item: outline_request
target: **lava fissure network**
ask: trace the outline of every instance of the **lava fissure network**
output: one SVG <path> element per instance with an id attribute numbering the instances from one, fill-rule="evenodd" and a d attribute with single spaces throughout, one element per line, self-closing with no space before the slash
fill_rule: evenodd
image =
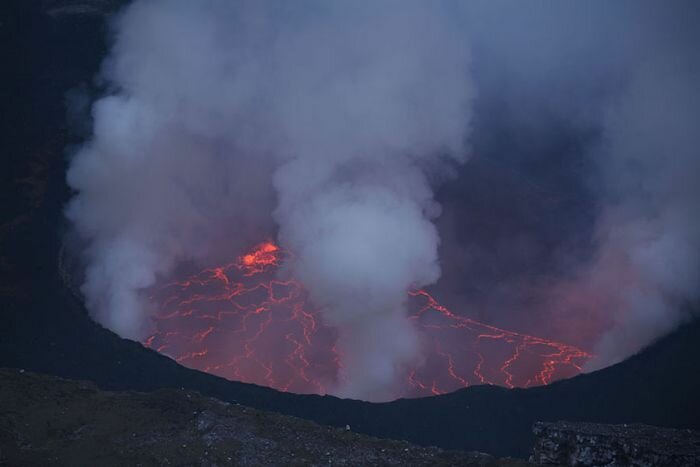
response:
<path id="1" fill-rule="evenodd" d="M 152 291 L 151 299 L 159 312 L 153 317 L 155 331 L 144 341 L 144 345 L 172 358 L 185 366 L 234 380 L 264 385 L 284 391 L 322 394 L 333 393 L 344 358 L 336 348 L 337 330 L 323 323 L 323 313 L 313 307 L 302 284 L 292 278 L 283 280 L 274 275 L 290 255 L 271 241 L 265 241 L 232 263 L 203 270 L 184 279 L 159 286 Z M 405 370 L 405 386 L 396 390 L 396 397 L 417 397 L 444 393 L 477 384 L 496 384 L 511 388 L 544 385 L 556 380 L 576 375 L 591 355 L 573 346 L 499 328 L 456 314 L 441 304 L 425 290 L 415 289 L 408 292 L 407 301 L 411 321 L 420 331 L 423 341 L 423 359 Z"/>

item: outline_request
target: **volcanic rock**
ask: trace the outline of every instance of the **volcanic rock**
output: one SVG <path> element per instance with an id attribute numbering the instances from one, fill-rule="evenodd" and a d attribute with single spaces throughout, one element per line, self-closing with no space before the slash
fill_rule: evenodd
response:
<path id="1" fill-rule="evenodd" d="M 568 422 L 546 423 L 539 422 L 532 427 L 536 437 L 536 442 L 531 460 L 537 464 L 583 466 L 604 466 L 679 467 L 700 465 L 700 433 L 690 430 L 684 430 L 661 428 L 638 424 L 630 425 L 611 425 L 587 423 L 572 423 Z"/>
<path id="2" fill-rule="evenodd" d="M 223 402 L 189 390 L 163 389 L 150 393 L 101 391 L 91 383 L 74 381 L 3 368 L 0 372 L 0 465 L 164 465 L 396 465 L 522 466 L 524 461 L 509 459 L 497 459 L 487 454 L 449 451 L 433 447 L 420 447 L 404 442 L 372 438 L 339 428 L 324 427 L 312 422 Z"/>

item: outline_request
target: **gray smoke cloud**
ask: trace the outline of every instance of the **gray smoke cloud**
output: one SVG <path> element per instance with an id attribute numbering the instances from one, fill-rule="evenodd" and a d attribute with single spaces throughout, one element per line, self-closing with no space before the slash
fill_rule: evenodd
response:
<path id="1" fill-rule="evenodd" d="M 523 330 L 584 346 L 596 354 L 588 369 L 606 366 L 632 354 L 669 331 L 690 316 L 689 307 L 700 291 L 700 224 L 695 214 L 700 196 L 700 104 L 700 57 L 697 53 L 699 6 L 693 1 L 551 2 L 496 1 L 469 3 L 461 9 L 474 49 L 473 67 L 479 98 L 475 105 L 474 137 L 475 159 L 460 172 L 461 185 L 453 186 L 444 199 L 444 215 L 440 225 L 444 246 L 444 267 L 449 283 L 441 287 L 445 295 L 465 290 L 453 303 L 479 310 L 483 319 L 518 326 Z"/>
<path id="2" fill-rule="evenodd" d="M 700 112 L 699 9 L 694 1 L 492 1 L 263 2 L 139 0 L 133 3 L 115 23 L 115 43 L 102 74 L 111 91 L 93 105 L 93 137 L 73 159 L 67 180 L 77 192 L 66 212 L 80 234 L 89 241 L 84 292 L 94 318 L 125 337 L 140 339 L 148 332 L 149 305 L 142 292 L 183 263 L 207 264 L 234 256 L 272 232 L 295 254 L 289 270 L 306 285 L 328 324 L 338 328 L 343 366 L 336 394 L 380 401 L 400 394 L 397 377 L 407 365 L 421 364 L 421 343 L 403 308 L 407 288 L 432 285 L 450 307 L 488 322 L 586 347 L 597 355 L 589 369 L 608 365 L 634 353 L 687 318 L 686 304 L 698 299 L 700 267 L 700 223 L 695 213 L 700 194 Z M 468 131 L 472 157 L 463 166 L 464 144 Z M 450 169 L 458 176 L 432 191 Z"/>
<path id="3" fill-rule="evenodd" d="M 460 158 L 468 116 L 469 85 L 466 78 L 468 54 L 464 43 L 451 36 L 449 21 L 437 4 L 419 3 L 352 4 L 334 4 L 332 12 L 311 27 L 307 25 L 300 36 L 287 37 L 278 73 L 283 77 L 284 89 L 274 111 L 287 135 L 287 144 L 294 149 L 290 159 L 277 169 L 274 180 L 280 202 L 274 214 L 280 228 L 280 242 L 296 253 L 295 274 L 309 289 L 313 302 L 323 308 L 325 321 L 339 329 L 339 349 L 342 359 L 340 395 L 376 399 L 388 398 L 399 389 L 393 386 L 404 369 L 420 357 L 420 339 L 407 318 L 404 304 L 409 287 L 429 285 L 439 278 L 437 231 L 430 221 L 438 212 L 422 165 L 446 154 Z"/>
<path id="4" fill-rule="evenodd" d="M 605 181 L 609 188 L 607 202 L 596 229 L 601 245 L 596 260 L 586 274 L 605 279 L 602 289 L 612 303 L 611 329 L 605 333 L 597 347 L 598 358 L 592 364 L 592 368 L 621 360 L 657 337 L 666 333 L 689 316 L 688 304 L 700 298 L 700 222 L 697 216 L 700 188 L 700 64 L 696 54 L 687 54 L 686 46 L 700 43 L 700 37 L 681 24 L 672 41 L 648 43 L 650 54 L 634 67 L 628 85 L 617 101 L 608 107 L 604 121 L 605 132 L 600 146 L 600 157 L 606 166 Z M 665 24 L 667 11 L 661 14 L 661 25 L 676 29 L 677 23 Z M 673 15 L 685 12 L 681 9 Z"/>
<path id="5" fill-rule="evenodd" d="M 457 38 L 444 3 L 409 1 L 367 2 L 304 2 L 158 1 L 135 1 L 116 22 L 116 41 L 102 75 L 114 90 L 93 105 L 94 136 L 73 159 L 67 180 L 78 192 L 66 210 L 80 234 L 90 240 L 84 291 L 89 309 L 98 321 L 126 338 L 141 339 L 148 331 L 149 306 L 142 292 L 183 262 L 229 259 L 239 247 L 277 228 L 282 246 L 294 251 L 293 274 L 305 284 L 327 323 L 338 328 L 343 367 L 337 394 L 379 400 L 396 394 L 397 375 L 420 358 L 420 341 L 403 307 L 408 288 L 434 283 L 440 275 L 437 252 L 439 237 L 432 220 L 438 214 L 428 177 L 448 161 L 463 158 L 471 95 L 466 42 Z"/>
<path id="6" fill-rule="evenodd" d="M 700 91 L 697 85 L 700 74 L 697 62 L 688 61 L 666 49 L 634 69 L 628 83 L 615 102 L 604 109 L 602 138 L 593 153 L 603 167 L 602 176 L 605 193 L 601 196 L 602 206 L 593 232 L 596 248 L 591 258 L 572 278 L 555 283 L 547 294 L 547 305 L 562 312 L 571 309 L 597 322 L 601 333 L 593 343 L 594 358 L 587 367 L 595 369 L 620 361 L 671 330 L 691 316 L 691 303 L 700 299 L 700 226 L 696 214 L 699 200 L 700 148 Z"/>

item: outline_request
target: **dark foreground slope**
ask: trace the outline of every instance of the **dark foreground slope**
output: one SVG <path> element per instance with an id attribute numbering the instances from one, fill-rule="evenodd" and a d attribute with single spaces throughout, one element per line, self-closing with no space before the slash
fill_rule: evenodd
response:
<path id="1" fill-rule="evenodd" d="M 535 421 L 567 420 L 612 423 L 636 423 L 700 429 L 700 321 L 692 322 L 639 355 L 613 367 L 541 388 L 517 390 L 480 386 L 439 397 L 374 404 L 327 397 L 284 394 L 265 388 L 232 382 L 184 368 L 169 359 L 103 329 L 88 318 L 83 306 L 66 290 L 60 278 L 58 260 L 63 237 L 62 207 L 69 195 L 64 180 L 66 166 L 63 148 L 78 141 L 65 130 L 64 98 L 66 90 L 85 82 L 88 89 L 105 51 L 106 28 L 102 16 L 51 17 L 33 6 L 42 2 L 4 2 L 3 7 L 11 10 L 3 15 L 2 32 L 9 33 L 13 61 L 2 88 L 4 105 L 11 110 L 2 126 L 3 164 L 0 179 L 0 367 L 14 367 L 71 378 L 92 380 L 103 389 L 148 391 L 164 388 L 184 388 L 227 401 L 278 412 L 341 427 L 349 423 L 354 431 L 381 437 L 404 439 L 420 444 L 526 457 L 532 445 L 531 425 Z"/>
<path id="2" fill-rule="evenodd" d="M 350 465 L 456 465 L 490 467 L 527 465 L 524 461 L 509 459 L 499 460 L 487 455 L 420 447 L 403 442 L 378 439 L 356 434 L 349 430 L 325 427 L 301 419 L 260 411 L 202 396 L 196 392 L 168 389 L 148 393 L 100 391 L 92 384 L 10 370 L 0 370 L 0 465 L 165 465 Z"/>

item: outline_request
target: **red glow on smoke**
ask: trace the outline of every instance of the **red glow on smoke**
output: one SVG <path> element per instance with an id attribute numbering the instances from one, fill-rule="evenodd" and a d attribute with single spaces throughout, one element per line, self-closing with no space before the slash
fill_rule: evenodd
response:
<path id="1" fill-rule="evenodd" d="M 232 263 L 204 270 L 185 279 L 164 285 L 153 292 L 152 299 L 160 312 L 153 318 L 155 330 L 142 344 L 171 357 L 186 366 L 230 379 L 268 386 L 284 391 L 324 394 L 334 388 L 343 359 L 336 347 L 337 331 L 323 323 L 323 314 L 310 305 L 304 287 L 298 281 L 274 279 L 274 272 L 286 257 L 284 251 L 271 241 L 266 241 Z M 529 387 L 576 375 L 590 355 L 576 347 L 491 326 L 454 313 L 442 305 L 425 290 L 412 290 L 408 296 L 409 317 L 420 331 L 425 345 L 425 359 L 419 366 L 406 370 L 406 389 L 398 395 L 412 397 L 439 394 L 476 384 L 495 384 L 510 387 Z"/>

